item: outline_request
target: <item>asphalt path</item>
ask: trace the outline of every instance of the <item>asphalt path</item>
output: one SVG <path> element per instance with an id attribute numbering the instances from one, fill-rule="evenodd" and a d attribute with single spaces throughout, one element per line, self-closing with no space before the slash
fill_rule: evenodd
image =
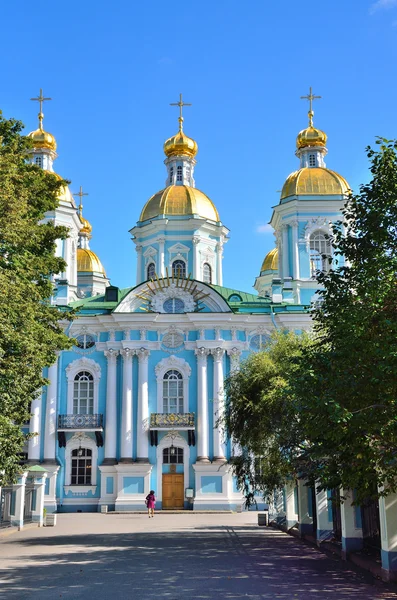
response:
<path id="1" fill-rule="evenodd" d="M 34 528 L 0 538 L 0 598 L 23 600 L 106 600 L 110 599 L 147 600 L 224 600 L 292 599 L 297 600 L 364 600 L 397 599 L 396 588 L 387 586 L 368 575 L 360 573 L 338 559 L 329 557 L 299 540 L 272 528 L 259 528 L 256 524 L 256 513 L 238 514 L 158 514 L 151 520 L 144 515 L 60 514 L 55 528 Z"/>

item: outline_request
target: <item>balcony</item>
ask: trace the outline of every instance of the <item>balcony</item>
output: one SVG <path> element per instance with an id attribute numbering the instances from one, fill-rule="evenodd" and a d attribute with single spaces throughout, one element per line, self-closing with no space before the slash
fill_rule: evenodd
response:
<path id="1" fill-rule="evenodd" d="M 84 430 L 99 431 L 103 430 L 103 414 L 67 414 L 63 415 L 58 415 L 58 431 L 79 431 Z"/>
<path id="2" fill-rule="evenodd" d="M 174 429 L 187 430 L 195 428 L 195 413 L 152 413 L 150 419 L 150 429 L 160 430 L 165 429 Z"/>

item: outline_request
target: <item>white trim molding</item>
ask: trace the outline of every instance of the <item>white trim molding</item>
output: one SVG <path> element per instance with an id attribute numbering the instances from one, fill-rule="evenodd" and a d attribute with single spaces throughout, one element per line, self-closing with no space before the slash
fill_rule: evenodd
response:
<path id="1" fill-rule="evenodd" d="M 67 441 L 65 451 L 65 487 L 77 493 L 82 493 L 84 488 L 95 489 L 97 484 L 98 448 L 94 439 L 82 432 L 76 433 Z M 92 472 L 91 481 L 91 485 L 87 486 L 71 485 L 71 473 L 72 451 L 79 448 L 80 446 L 91 450 L 92 454 L 92 464 L 91 468 Z"/>
<path id="2" fill-rule="evenodd" d="M 189 404 L 189 378 L 191 374 L 191 367 L 183 358 L 179 358 L 174 355 L 168 357 L 163 359 L 155 366 L 155 370 L 157 381 L 157 413 L 163 413 L 163 379 L 166 372 L 174 369 L 180 372 L 183 378 L 183 386 L 184 412 L 186 413 L 190 411 L 188 410 Z"/>

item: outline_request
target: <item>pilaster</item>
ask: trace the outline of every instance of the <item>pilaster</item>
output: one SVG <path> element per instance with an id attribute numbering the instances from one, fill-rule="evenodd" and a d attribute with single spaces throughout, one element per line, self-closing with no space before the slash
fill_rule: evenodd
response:
<path id="1" fill-rule="evenodd" d="M 105 351 L 104 353 L 107 359 L 107 380 L 106 403 L 105 448 L 105 455 L 104 464 L 116 464 L 117 426 L 117 406 L 116 373 L 118 350 L 112 349 L 112 348 Z"/>
<path id="2" fill-rule="evenodd" d="M 136 352 L 128 348 L 120 350 L 120 353 L 123 358 L 123 378 L 122 401 L 121 435 L 120 462 L 132 462 L 133 456 L 133 373 L 132 369 L 133 365 L 133 356 Z"/>
<path id="3" fill-rule="evenodd" d="M 209 462 L 209 440 L 208 417 L 208 399 L 207 364 L 208 349 L 202 347 L 195 350 L 197 361 L 197 443 L 197 461 L 202 462 L 200 461 Z"/>
<path id="4" fill-rule="evenodd" d="M 147 435 L 148 426 L 148 360 L 150 353 L 149 349 L 142 348 L 137 351 L 139 364 L 138 367 L 138 404 L 137 427 L 137 462 L 148 462 L 148 433 Z"/>
<path id="5" fill-rule="evenodd" d="M 213 434 L 213 461 L 224 461 L 225 459 L 224 449 L 222 441 L 222 433 L 221 424 L 224 413 L 224 397 L 223 384 L 224 380 L 223 361 L 225 350 L 219 347 L 211 350 L 211 354 L 213 355 L 214 363 L 213 388 L 213 421 L 214 425 Z"/>

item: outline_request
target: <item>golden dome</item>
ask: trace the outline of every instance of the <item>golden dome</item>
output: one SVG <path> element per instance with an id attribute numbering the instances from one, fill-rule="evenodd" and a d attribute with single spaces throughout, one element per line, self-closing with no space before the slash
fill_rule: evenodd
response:
<path id="1" fill-rule="evenodd" d="M 106 277 L 106 273 L 97 255 L 92 251 L 88 249 L 78 248 L 77 251 L 77 272 L 91 272 L 99 273 Z"/>
<path id="2" fill-rule="evenodd" d="M 40 149 L 44 148 L 56 151 L 57 146 L 55 138 L 52 134 L 47 132 L 43 130 L 42 125 L 40 120 L 40 125 L 38 129 L 29 133 L 27 137 L 33 140 L 34 148 L 36 149 Z"/>
<path id="3" fill-rule="evenodd" d="M 325 147 L 327 139 L 327 135 L 323 131 L 312 126 L 309 127 L 300 131 L 297 137 L 296 144 L 298 149 L 306 147 Z"/>
<path id="4" fill-rule="evenodd" d="M 339 174 L 331 170 L 321 167 L 310 168 L 304 167 L 290 174 L 286 180 L 282 189 L 281 198 L 282 199 L 292 196 L 301 195 L 305 196 L 310 195 L 320 196 L 327 195 L 346 195 L 350 188 L 346 180 Z"/>
<path id="5" fill-rule="evenodd" d="M 277 271 L 278 269 L 278 249 L 274 248 L 266 255 L 263 261 L 261 268 L 261 272 L 268 270 L 272 270 Z"/>
<path id="6" fill-rule="evenodd" d="M 148 200 L 143 209 L 140 216 L 140 221 L 144 221 L 160 215 L 197 215 L 203 218 L 216 222 L 220 221 L 219 215 L 216 208 L 211 200 L 202 192 L 198 189 L 183 185 L 171 185 L 155 194 Z"/>
<path id="7" fill-rule="evenodd" d="M 80 213 L 80 220 L 83 225 L 83 227 L 80 231 L 80 234 L 83 234 L 90 235 L 92 231 L 92 226 L 87 219 L 85 219 Z"/>
<path id="8" fill-rule="evenodd" d="M 167 157 L 183 155 L 186 155 L 190 157 L 195 157 L 198 151 L 198 146 L 196 141 L 186 135 L 180 127 L 179 132 L 175 135 L 166 140 L 163 147 L 165 153 Z"/>

